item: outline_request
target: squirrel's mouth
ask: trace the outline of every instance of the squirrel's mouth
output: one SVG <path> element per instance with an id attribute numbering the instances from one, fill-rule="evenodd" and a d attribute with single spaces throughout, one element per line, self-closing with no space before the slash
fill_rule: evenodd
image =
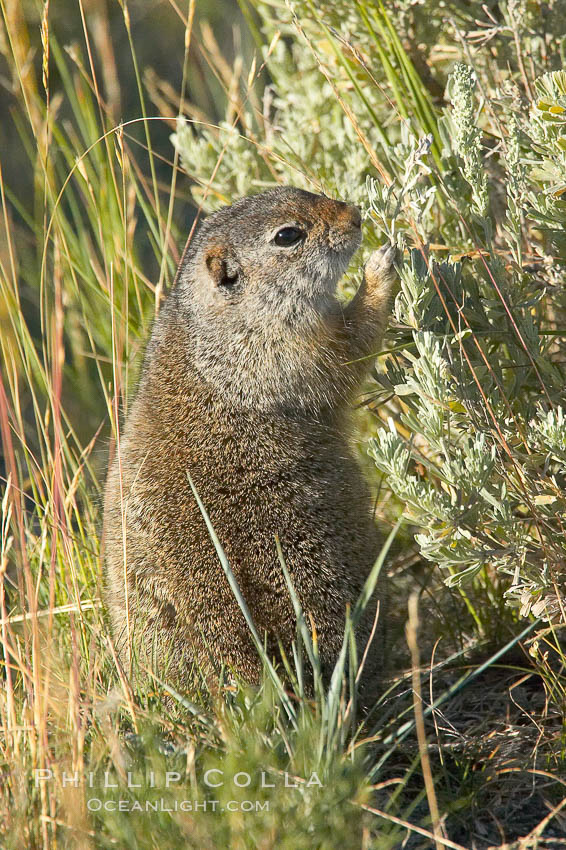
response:
<path id="1" fill-rule="evenodd" d="M 345 253 L 349 254 L 348 261 L 360 245 L 362 239 L 361 226 L 352 227 L 347 230 L 331 230 L 328 235 L 329 246 L 335 252 L 340 254 Z"/>
<path id="2" fill-rule="evenodd" d="M 338 240 L 331 246 L 331 250 L 328 255 L 328 261 L 327 280 L 331 287 L 334 288 L 347 269 L 353 256 L 361 244 L 361 232 L 357 234 L 343 235 L 340 241 Z"/>

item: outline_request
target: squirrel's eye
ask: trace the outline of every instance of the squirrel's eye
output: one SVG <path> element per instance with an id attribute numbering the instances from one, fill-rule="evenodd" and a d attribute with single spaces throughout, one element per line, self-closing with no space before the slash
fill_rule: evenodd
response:
<path id="1" fill-rule="evenodd" d="M 291 247 L 295 245 L 304 238 L 305 234 L 303 230 L 295 227 L 284 227 L 277 232 L 274 238 L 275 244 L 280 247 Z"/>

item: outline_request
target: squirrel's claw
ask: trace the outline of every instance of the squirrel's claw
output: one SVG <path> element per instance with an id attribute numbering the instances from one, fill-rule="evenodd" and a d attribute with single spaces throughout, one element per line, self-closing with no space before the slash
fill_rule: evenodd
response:
<path id="1" fill-rule="evenodd" d="M 387 243 L 372 253 L 369 258 L 365 266 L 365 277 L 369 284 L 374 285 L 382 283 L 390 284 L 393 280 L 395 275 L 394 263 L 397 255 L 397 250 L 394 244 Z"/>

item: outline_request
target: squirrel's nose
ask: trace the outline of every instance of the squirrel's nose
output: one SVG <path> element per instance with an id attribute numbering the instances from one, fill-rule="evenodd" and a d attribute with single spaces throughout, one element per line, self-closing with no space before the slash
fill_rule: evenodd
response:
<path id="1" fill-rule="evenodd" d="M 341 204 L 342 208 L 340 218 L 344 226 L 354 228 L 356 229 L 361 227 L 362 220 L 360 210 L 356 206 L 342 202 Z"/>
<path id="2" fill-rule="evenodd" d="M 352 224 L 357 228 L 361 227 L 362 219 L 360 211 L 356 206 L 351 207 L 352 213 Z"/>

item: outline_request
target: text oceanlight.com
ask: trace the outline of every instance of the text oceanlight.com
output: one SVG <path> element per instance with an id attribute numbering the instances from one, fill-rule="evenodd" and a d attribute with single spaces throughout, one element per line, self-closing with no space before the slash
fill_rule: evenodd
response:
<path id="1" fill-rule="evenodd" d="M 186 812 L 212 812 L 231 811 L 246 812 L 269 811 L 269 801 L 251 800 L 231 800 L 222 803 L 218 800 L 163 800 L 165 799 L 154 800 L 102 799 L 93 796 L 87 800 L 87 807 L 90 812 L 105 811 L 136 812 L 157 812 L 161 813 Z"/>

